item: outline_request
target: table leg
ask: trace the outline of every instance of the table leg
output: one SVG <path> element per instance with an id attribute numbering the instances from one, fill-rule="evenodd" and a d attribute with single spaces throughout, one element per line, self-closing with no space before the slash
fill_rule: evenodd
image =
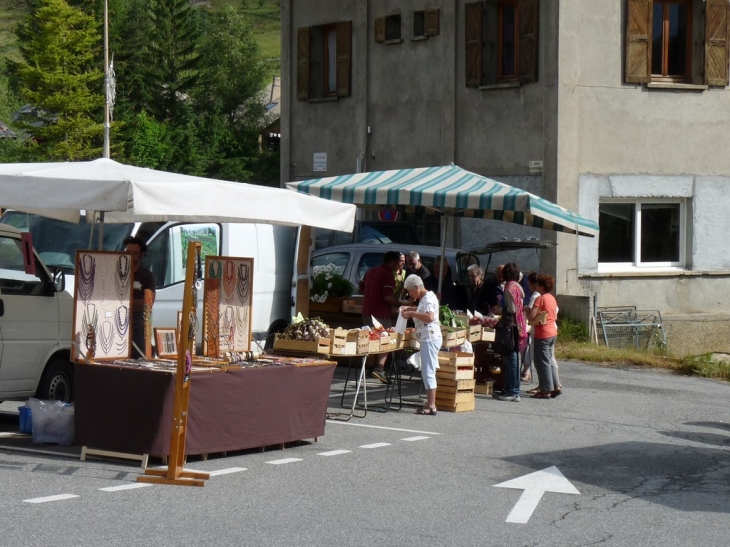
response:
<path id="1" fill-rule="evenodd" d="M 356 389 L 349 415 L 346 413 L 329 413 L 328 417 L 342 420 L 343 421 L 348 421 L 353 417 L 362 418 L 366 417 L 368 409 L 367 404 L 366 362 L 368 355 L 361 355 L 361 367 L 356 382 Z M 350 371 L 352 367 L 352 356 L 348 364 L 348 369 L 343 389 L 341 400 L 341 407 L 345 409 L 344 400 L 347 389 L 347 385 L 349 382 Z M 361 387 L 362 387 L 364 399 L 364 407 L 362 416 L 355 415 L 355 410 L 357 406 Z M 343 418 L 338 418 L 340 416 Z"/>

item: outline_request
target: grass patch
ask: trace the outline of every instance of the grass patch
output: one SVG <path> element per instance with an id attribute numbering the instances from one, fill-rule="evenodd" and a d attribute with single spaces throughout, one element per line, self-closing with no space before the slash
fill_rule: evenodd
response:
<path id="1" fill-rule="evenodd" d="M 661 345 L 645 350 L 612 348 L 590 342 L 588 329 L 569 319 L 561 319 L 555 353 L 557 358 L 563 360 L 573 360 L 619 366 L 639 366 L 669 370 L 679 374 L 698 376 L 726 381 L 730 381 L 730 361 L 725 362 L 721 360 L 713 359 L 711 354 L 678 358 L 673 356 Z"/>

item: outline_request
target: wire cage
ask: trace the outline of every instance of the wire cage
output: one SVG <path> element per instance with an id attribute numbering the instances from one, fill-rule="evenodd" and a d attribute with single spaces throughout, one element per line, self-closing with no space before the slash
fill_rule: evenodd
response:
<path id="1" fill-rule="evenodd" d="M 637 310 L 631 306 L 621 307 L 596 308 L 596 327 L 606 346 L 612 348 L 624 348 L 647 349 L 652 346 L 666 348 L 666 337 L 660 311 L 656 310 Z"/>

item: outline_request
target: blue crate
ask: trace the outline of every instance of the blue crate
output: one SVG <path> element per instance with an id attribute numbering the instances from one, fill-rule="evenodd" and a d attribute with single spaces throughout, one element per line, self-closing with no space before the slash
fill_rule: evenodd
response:
<path id="1" fill-rule="evenodd" d="M 21 406 L 19 409 L 19 428 L 21 433 L 25 433 L 29 434 L 32 433 L 32 413 L 30 407 Z"/>

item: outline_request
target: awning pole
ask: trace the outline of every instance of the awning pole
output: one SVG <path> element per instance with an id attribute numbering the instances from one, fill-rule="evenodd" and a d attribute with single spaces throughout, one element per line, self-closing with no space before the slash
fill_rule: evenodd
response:
<path id="1" fill-rule="evenodd" d="M 448 228 L 449 220 L 449 215 L 444 214 L 442 218 L 443 223 L 442 232 L 441 258 L 438 276 L 438 287 L 437 292 L 441 293 L 445 268 L 444 260 L 445 262 L 445 255 L 446 237 Z"/>

